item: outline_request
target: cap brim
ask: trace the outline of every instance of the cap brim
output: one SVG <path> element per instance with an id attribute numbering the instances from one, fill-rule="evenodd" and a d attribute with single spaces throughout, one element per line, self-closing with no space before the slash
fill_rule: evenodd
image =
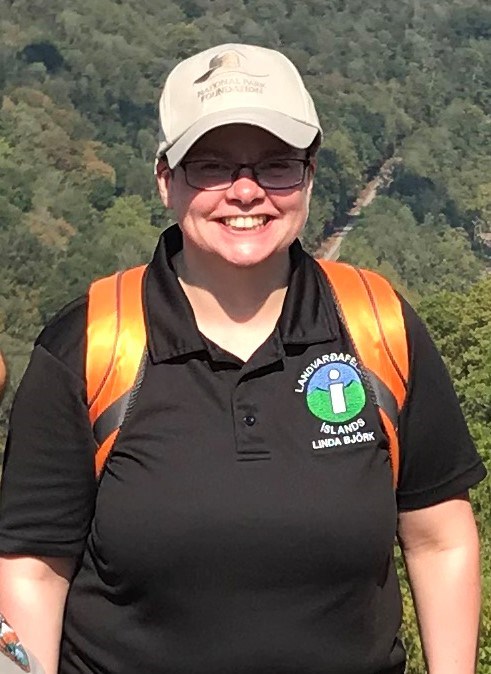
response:
<path id="1" fill-rule="evenodd" d="M 195 142 L 210 130 L 229 124 L 248 124 L 262 128 L 294 148 L 305 149 L 309 147 L 322 129 L 291 118 L 280 112 L 258 108 L 237 108 L 229 110 L 224 110 L 207 115 L 201 118 L 170 146 L 164 142 L 160 143 L 157 154 L 158 158 L 165 154 L 170 168 L 174 168 L 182 159 Z"/>

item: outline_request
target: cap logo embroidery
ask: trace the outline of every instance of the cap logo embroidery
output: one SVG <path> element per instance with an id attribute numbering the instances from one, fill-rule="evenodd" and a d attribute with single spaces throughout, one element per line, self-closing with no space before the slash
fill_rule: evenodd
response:
<path id="1" fill-rule="evenodd" d="M 205 81 L 219 69 L 226 70 L 233 70 L 240 71 L 240 57 L 238 53 L 234 51 L 227 51 L 213 57 L 209 63 L 209 68 L 205 74 L 195 80 L 195 84 L 201 83 Z"/>
<path id="2" fill-rule="evenodd" d="M 268 75 L 265 75 L 249 73 L 242 67 L 242 61 L 246 59 L 236 50 L 229 50 L 216 55 L 210 60 L 208 70 L 201 76 L 195 80 L 194 84 L 199 84 L 207 80 L 219 71 L 228 72 L 237 72 L 250 77 L 264 77 Z"/>
<path id="3" fill-rule="evenodd" d="M 265 83 L 257 78 L 268 78 L 268 74 L 249 73 L 244 63 L 245 59 L 238 51 L 230 50 L 216 55 L 210 60 L 208 70 L 201 76 L 194 81 L 195 86 L 207 82 L 204 88 L 198 90 L 197 95 L 201 102 L 228 93 L 246 93 L 263 94 Z"/>

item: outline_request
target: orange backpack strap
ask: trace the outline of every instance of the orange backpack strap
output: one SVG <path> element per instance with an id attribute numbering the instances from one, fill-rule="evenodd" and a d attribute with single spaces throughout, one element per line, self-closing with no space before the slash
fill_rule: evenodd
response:
<path id="1" fill-rule="evenodd" d="M 95 463 L 96 475 L 99 477 L 124 419 L 134 384 L 143 373 L 146 351 L 146 333 L 142 300 L 142 283 L 146 266 L 140 266 L 96 281 L 89 287 L 88 300 L 86 370 L 87 397 L 89 412 L 89 417 L 97 444 Z"/>
<path id="2" fill-rule="evenodd" d="M 363 372 L 367 379 L 385 431 L 388 439 L 394 486 L 397 486 L 400 461 L 398 435 L 398 418 L 406 397 L 409 369 L 408 350 L 405 326 L 400 301 L 389 282 L 375 272 L 358 269 L 348 264 L 322 260 L 318 260 L 331 286 L 339 315 L 350 336 Z"/>

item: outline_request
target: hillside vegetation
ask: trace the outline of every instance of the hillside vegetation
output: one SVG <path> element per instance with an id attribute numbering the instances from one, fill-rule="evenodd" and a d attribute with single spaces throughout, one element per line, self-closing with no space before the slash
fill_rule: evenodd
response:
<path id="1" fill-rule="evenodd" d="M 359 191 L 389 157 L 399 157 L 392 184 L 362 215 L 341 249 L 343 258 L 380 270 L 419 308 L 446 360 L 478 446 L 489 466 L 491 459 L 491 280 L 485 276 L 487 250 L 482 237 L 491 230 L 491 10 L 488 0 L 331 0 L 109 0 L 4 0 L 0 5 L 0 347 L 6 354 L 12 377 L 0 414 L 0 439 L 4 439 L 8 409 L 35 336 L 55 310 L 84 291 L 91 279 L 149 258 L 159 232 L 173 220 L 156 198 L 152 166 L 156 144 L 158 95 L 167 73 L 180 59 L 220 42 L 249 42 L 280 49 L 296 63 L 314 97 L 325 133 L 319 156 L 317 182 L 303 243 L 314 252 L 332 223 L 341 223 Z M 483 563 L 487 596 L 491 596 L 491 510 L 489 482 L 477 489 L 474 498 L 483 537 Z M 488 601 L 484 611 L 481 674 L 491 674 L 491 608 Z M 413 617 L 407 620 L 406 639 L 411 657 L 409 674 L 423 673 Z"/>

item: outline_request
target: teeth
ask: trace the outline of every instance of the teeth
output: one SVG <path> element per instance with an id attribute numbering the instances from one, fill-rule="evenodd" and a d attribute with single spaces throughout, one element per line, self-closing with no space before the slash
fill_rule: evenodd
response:
<path id="1" fill-rule="evenodd" d="M 266 224 L 268 220 L 268 216 L 264 215 L 258 216 L 243 216 L 229 217 L 223 218 L 223 221 L 226 226 L 236 229 L 253 229 L 257 227 L 260 227 Z"/>

